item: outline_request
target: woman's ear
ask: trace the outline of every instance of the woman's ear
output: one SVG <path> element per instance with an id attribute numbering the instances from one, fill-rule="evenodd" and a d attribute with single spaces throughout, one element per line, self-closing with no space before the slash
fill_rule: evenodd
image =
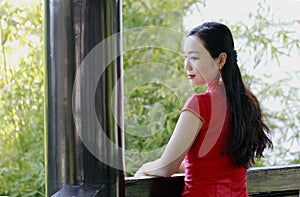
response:
<path id="1" fill-rule="evenodd" d="M 218 68 L 221 69 L 225 64 L 227 60 L 227 54 L 224 52 L 220 53 L 220 54 L 218 58 Z"/>

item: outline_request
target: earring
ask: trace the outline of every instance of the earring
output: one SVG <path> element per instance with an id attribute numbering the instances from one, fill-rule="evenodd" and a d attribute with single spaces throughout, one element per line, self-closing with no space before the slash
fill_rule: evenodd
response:
<path id="1" fill-rule="evenodd" d="M 218 81 L 219 85 L 223 85 L 222 73 L 222 69 L 220 67 L 219 72 L 219 83 Z"/>

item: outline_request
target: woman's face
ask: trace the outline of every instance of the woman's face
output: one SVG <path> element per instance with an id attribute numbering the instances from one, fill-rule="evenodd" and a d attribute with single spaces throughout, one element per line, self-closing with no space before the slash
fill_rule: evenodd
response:
<path id="1" fill-rule="evenodd" d="M 195 86 L 203 84 L 208 84 L 215 80 L 218 74 L 217 59 L 214 60 L 209 53 L 205 48 L 201 40 L 199 39 L 195 36 L 190 36 L 188 37 L 187 37 L 184 44 L 184 48 L 183 52 L 185 57 L 184 68 L 187 72 L 188 77 L 190 81 L 190 84 Z"/>

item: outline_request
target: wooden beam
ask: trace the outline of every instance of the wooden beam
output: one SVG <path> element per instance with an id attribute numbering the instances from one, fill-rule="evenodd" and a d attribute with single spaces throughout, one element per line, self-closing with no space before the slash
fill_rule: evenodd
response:
<path id="1" fill-rule="evenodd" d="M 264 167 L 258 168 L 250 168 L 247 173 L 247 182 L 249 194 L 251 196 L 282 196 L 283 193 L 286 196 L 299 196 L 300 180 L 300 165 L 292 165 L 290 166 Z M 127 177 L 125 180 L 125 196 L 132 197 L 165 197 L 170 196 L 174 197 L 178 196 L 179 197 L 183 188 L 184 180 L 184 174 L 177 174 L 173 176 L 168 178 L 152 177 L 141 177 L 143 178 Z"/>
<path id="2" fill-rule="evenodd" d="M 248 170 L 247 177 L 247 182 L 249 193 L 253 194 L 258 193 L 262 193 L 277 192 L 297 190 L 299 191 L 300 187 L 300 165 L 293 165 L 289 166 L 270 167 L 256 168 L 251 168 Z"/>

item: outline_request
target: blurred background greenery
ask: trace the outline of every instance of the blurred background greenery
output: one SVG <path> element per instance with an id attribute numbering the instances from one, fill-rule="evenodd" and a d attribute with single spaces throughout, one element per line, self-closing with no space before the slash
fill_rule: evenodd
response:
<path id="1" fill-rule="evenodd" d="M 19 196 L 44 196 L 44 149 L 43 145 L 44 125 L 44 74 L 43 27 L 43 1 L 39 0 L 26 1 L 16 0 L 0 0 L 0 118 L 0 195 Z M 272 77 L 267 73 L 258 76 L 250 69 L 263 67 L 274 62 L 278 65 L 284 65 L 281 56 L 293 58 L 294 51 L 299 57 L 300 47 L 299 35 L 292 31 L 300 27 L 300 20 L 279 20 L 274 17 L 275 12 L 270 7 L 266 1 L 261 0 L 256 4 L 254 12 L 245 13 L 249 22 L 237 19 L 234 23 L 221 19 L 219 20 L 228 24 L 232 30 L 238 50 L 240 66 L 247 84 L 262 102 L 265 114 L 274 134 L 275 150 L 267 151 L 264 159 L 257 161 L 256 166 L 285 165 L 300 163 L 300 138 L 299 133 L 300 109 L 299 84 L 291 87 L 289 82 L 300 78 L 299 69 L 283 78 L 268 82 Z M 134 79 L 126 80 L 124 84 L 125 94 L 130 95 L 125 107 L 125 138 L 126 150 L 125 159 L 127 176 L 132 175 L 142 163 L 155 159 L 160 155 L 174 128 L 182 105 L 180 99 L 190 96 L 186 93 L 191 88 L 187 83 L 180 80 L 184 74 L 182 55 L 160 48 L 149 48 L 131 50 L 123 56 L 124 68 L 124 73 L 128 72 L 143 65 L 155 63 L 164 66 L 172 67 L 171 73 L 167 83 L 177 84 L 183 91 L 182 95 L 175 94 L 174 90 L 163 84 L 153 81 L 139 85 L 131 92 L 125 92 L 135 83 Z M 154 26 L 167 27 L 183 33 L 187 31 L 184 21 L 185 17 L 193 12 L 201 13 L 205 8 L 207 2 L 196 0 L 149 0 L 145 1 L 123 0 L 123 30 L 146 26 Z M 280 105 L 280 110 L 274 108 L 266 103 L 276 100 Z M 203 86 L 192 90 L 196 92 L 203 92 Z M 149 135 L 139 135 L 140 131 Z M 140 155 L 145 152 L 150 154 Z M 199 24 L 204 21 L 199 20 Z"/>

